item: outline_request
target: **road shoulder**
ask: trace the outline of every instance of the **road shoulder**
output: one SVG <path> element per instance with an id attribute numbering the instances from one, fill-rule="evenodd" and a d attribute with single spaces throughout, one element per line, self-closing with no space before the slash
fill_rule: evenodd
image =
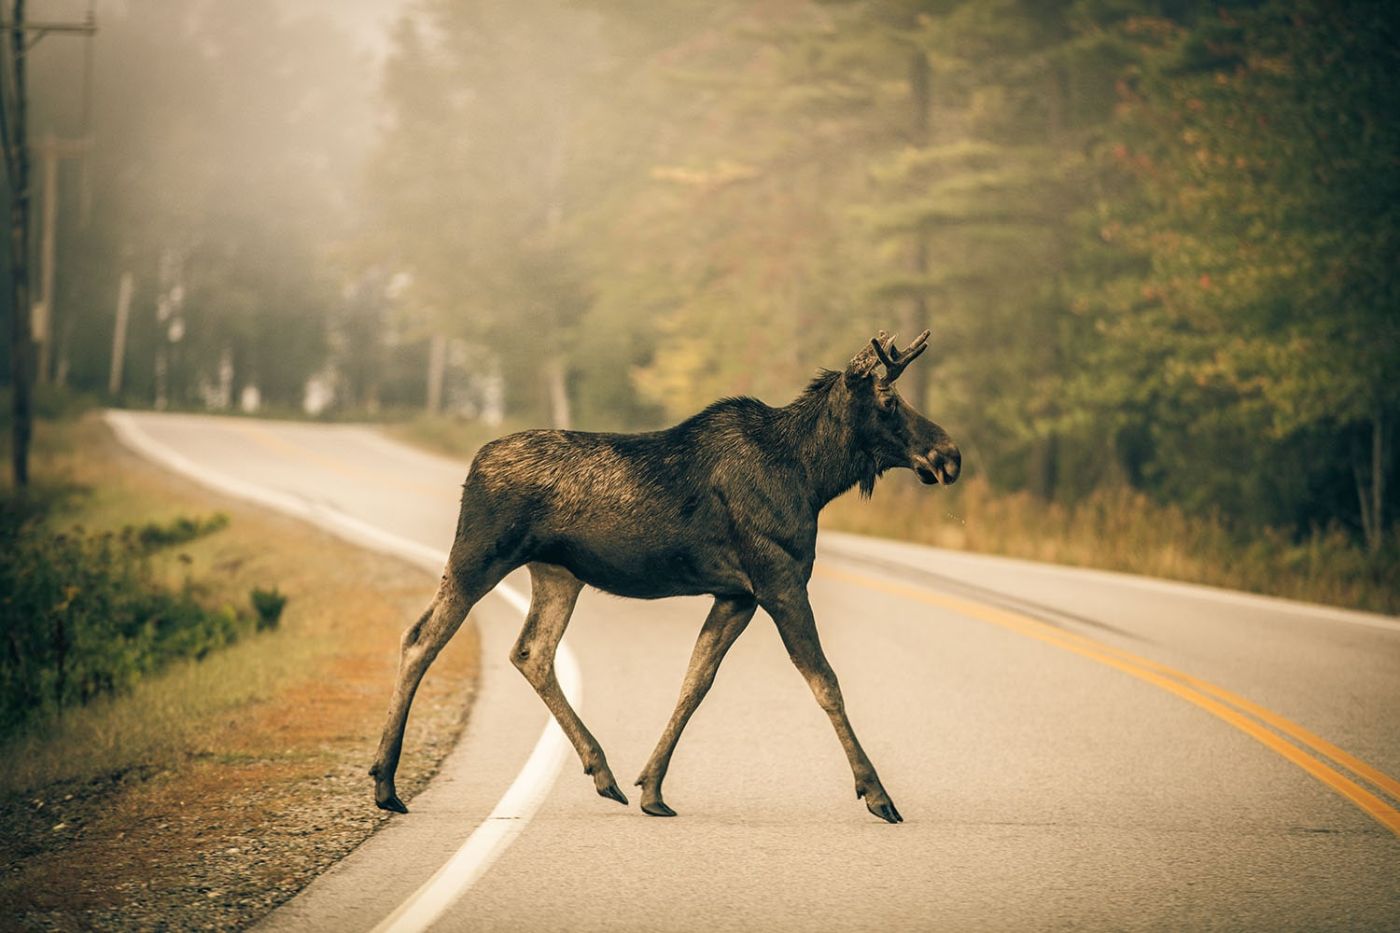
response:
<path id="1" fill-rule="evenodd" d="M 190 514 L 225 511 L 233 521 L 192 559 L 208 565 L 230 591 L 274 582 L 290 597 L 280 631 L 249 640 L 205 660 L 178 665 L 99 710 L 83 707 L 65 722 L 53 743 L 74 742 L 85 719 L 88 734 L 114 745 L 95 759 L 62 759 L 39 782 L 13 786 L 1 801 L 0 916 L 28 928 L 242 928 L 290 897 L 360 844 L 387 819 L 371 806 L 365 767 L 372 753 L 396 660 L 398 633 L 432 593 L 434 577 L 407 563 L 354 547 L 306 524 L 200 488 L 123 450 L 99 424 L 82 425 L 76 480 L 98 486 L 97 505 L 111 497 Z M 420 691 L 399 786 L 407 796 L 424 788 L 461 733 L 480 665 L 476 632 L 468 626 L 445 653 Z M 122 720 L 159 712 L 175 725 L 160 742 L 123 742 Z M 190 695 L 220 697 L 185 711 L 168 707 Z"/>

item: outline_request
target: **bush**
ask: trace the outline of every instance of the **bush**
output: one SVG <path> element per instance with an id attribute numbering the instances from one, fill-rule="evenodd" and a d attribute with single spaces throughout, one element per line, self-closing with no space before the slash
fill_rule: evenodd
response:
<path id="1" fill-rule="evenodd" d="M 222 529 L 228 525 L 228 516 L 223 513 L 216 513 L 205 520 L 180 516 L 168 524 L 148 523 L 140 527 L 127 529 L 127 533 L 133 534 L 143 551 L 150 553 L 195 539 Z"/>
<path id="2" fill-rule="evenodd" d="M 283 609 L 287 601 L 287 597 L 281 594 L 275 586 L 272 590 L 265 590 L 255 587 L 251 592 L 251 601 L 257 615 L 257 630 L 262 631 L 268 629 L 274 629 L 278 626 Z"/>

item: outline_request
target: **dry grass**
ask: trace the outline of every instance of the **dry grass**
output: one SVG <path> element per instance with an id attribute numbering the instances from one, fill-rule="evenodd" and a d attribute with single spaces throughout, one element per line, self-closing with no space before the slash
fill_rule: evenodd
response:
<path id="1" fill-rule="evenodd" d="M 509 419 L 501 425 L 491 427 L 482 422 L 450 416 L 419 413 L 410 419 L 381 426 L 385 433 L 395 439 L 444 456 L 469 461 L 482 445 L 496 438 L 528 428 L 540 426 Z"/>
<path id="2" fill-rule="evenodd" d="M 43 426 L 35 475 L 62 476 L 93 489 L 67 518 L 92 530 L 222 510 L 233 518 L 227 529 L 175 549 L 163 570 L 176 582 L 189 572 L 213 601 L 246 603 L 251 588 L 276 586 L 289 597 L 280 627 L 195 662 L 180 662 L 125 695 L 68 711 L 40 733 L 19 736 L 0 749 L 7 766 L 0 774 L 0 863 L 0 915 L 24 926 L 50 928 L 239 928 L 283 900 L 363 839 L 386 817 L 373 808 L 368 768 L 396 665 L 398 634 L 431 595 L 436 580 L 418 569 L 349 546 L 309 526 L 207 492 L 123 452 L 94 418 L 66 427 Z M 399 786 L 410 793 L 420 790 L 459 734 L 478 668 L 476 632 L 467 626 L 441 657 L 419 693 Z"/>
<path id="3" fill-rule="evenodd" d="M 903 477 L 888 476 L 869 503 L 851 493 L 837 500 L 822 514 L 824 528 L 917 541 L 947 548 L 1119 571 L 1248 591 L 1312 602 L 1387 613 L 1400 612 L 1400 536 L 1380 555 L 1369 555 L 1338 530 L 1318 532 L 1300 543 L 1270 529 L 1245 535 L 1229 530 L 1219 519 L 1193 517 L 1127 489 L 1102 490 L 1074 507 L 1043 502 L 1028 494 L 999 494 L 975 477 L 948 489 L 928 490 Z"/>

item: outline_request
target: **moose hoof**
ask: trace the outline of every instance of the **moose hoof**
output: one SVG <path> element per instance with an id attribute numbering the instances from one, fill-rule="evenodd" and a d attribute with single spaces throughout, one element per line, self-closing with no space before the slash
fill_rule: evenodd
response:
<path id="1" fill-rule="evenodd" d="M 642 811 L 648 815 L 658 817 L 673 817 L 677 815 L 676 812 L 662 801 L 658 800 L 651 802 L 644 802 L 641 806 Z"/>
<path id="2" fill-rule="evenodd" d="M 381 809 L 405 814 L 409 812 L 407 807 L 395 793 L 391 792 L 383 797 L 376 795 L 376 806 Z"/>
<path id="3" fill-rule="evenodd" d="M 887 800 L 883 802 L 867 801 L 867 807 L 872 814 L 892 824 L 899 823 L 904 820 L 892 802 Z"/>
<path id="4" fill-rule="evenodd" d="M 620 789 L 615 782 L 607 785 L 597 788 L 597 793 L 601 796 L 614 800 L 626 807 L 629 803 L 627 798 Z"/>

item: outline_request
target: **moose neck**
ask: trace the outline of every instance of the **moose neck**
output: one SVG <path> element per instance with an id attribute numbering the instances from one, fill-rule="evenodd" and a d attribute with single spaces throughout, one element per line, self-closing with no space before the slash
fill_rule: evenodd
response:
<path id="1" fill-rule="evenodd" d="M 850 401 L 840 372 L 824 372 L 811 383 L 798 398 L 782 409 L 784 434 L 794 451 L 795 463 L 805 472 L 814 511 L 818 511 L 833 499 L 860 483 L 866 496 L 873 487 L 877 469 L 873 456 L 859 447 L 849 412 Z"/>

